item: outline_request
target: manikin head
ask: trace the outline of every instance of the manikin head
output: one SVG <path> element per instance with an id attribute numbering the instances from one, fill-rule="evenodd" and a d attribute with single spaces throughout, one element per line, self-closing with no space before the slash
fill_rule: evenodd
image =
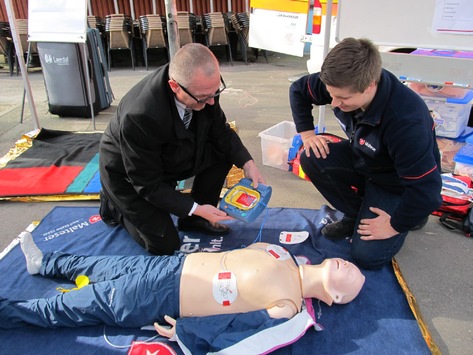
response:
<path id="1" fill-rule="evenodd" d="M 358 267 L 352 263 L 340 258 L 332 258 L 324 260 L 322 264 L 322 270 L 323 286 L 325 290 L 330 296 L 331 300 L 335 303 L 340 304 L 344 304 L 353 300 L 360 292 L 365 280 L 365 276 L 361 272 Z M 331 305 L 331 302 L 327 304 Z"/>

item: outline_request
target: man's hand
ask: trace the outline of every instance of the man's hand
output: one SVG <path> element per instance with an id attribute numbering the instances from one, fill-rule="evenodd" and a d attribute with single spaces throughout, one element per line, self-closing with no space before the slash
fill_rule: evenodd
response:
<path id="1" fill-rule="evenodd" d="M 233 220 L 234 218 L 229 216 L 223 211 L 212 205 L 198 205 L 196 209 L 193 214 L 201 217 L 207 220 L 211 223 L 213 224 L 218 223 L 225 220 Z"/>
<path id="2" fill-rule="evenodd" d="M 400 233 L 393 229 L 390 223 L 391 216 L 383 210 L 374 207 L 370 207 L 370 210 L 379 216 L 371 219 L 362 219 L 359 224 L 357 232 L 361 235 L 360 239 L 367 241 L 372 240 L 379 240 L 388 239 Z"/>
<path id="3" fill-rule="evenodd" d="M 331 142 L 331 139 L 325 136 L 321 135 L 317 135 L 312 131 L 304 131 L 306 132 L 301 132 L 301 136 L 305 150 L 306 156 L 310 156 L 311 148 L 317 158 L 321 158 L 325 159 L 330 152 L 328 143 Z"/>
<path id="4" fill-rule="evenodd" d="M 266 184 L 266 183 L 263 177 L 259 171 L 254 161 L 250 160 L 244 164 L 243 168 L 245 177 L 246 177 L 252 180 L 254 189 L 255 188 L 257 188 L 259 183 L 261 183 Z"/>
<path id="5" fill-rule="evenodd" d="M 154 324 L 154 328 L 155 328 L 159 335 L 169 338 L 171 340 L 175 341 L 176 330 L 175 329 L 176 324 L 176 320 L 169 316 L 165 315 L 164 318 L 167 323 L 172 326 L 170 328 L 166 328 L 162 326 L 155 322 Z"/>

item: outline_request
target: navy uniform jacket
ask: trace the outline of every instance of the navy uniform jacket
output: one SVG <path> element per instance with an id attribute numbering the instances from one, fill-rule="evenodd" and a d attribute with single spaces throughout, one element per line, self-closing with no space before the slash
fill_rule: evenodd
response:
<path id="1" fill-rule="evenodd" d="M 390 72 L 383 70 L 375 97 L 365 112 L 344 112 L 334 107 L 334 113 L 350 141 L 355 163 L 356 171 L 372 181 L 384 186 L 389 190 L 402 192 L 400 203 L 391 220 L 392 227 L 399 232 L 405 232 L 416 226 L 420 220 L 438 208 L 442 201 L 440 193 L 442 184 L 441 180 L 440 157 L 436 141 L 433 119 L 424 101 L 415 93 L 404 85 Z M 300 78 L 290 86 L 290 99 L 293 117 L 298 132 L 313 130 L 312 105 L 322 105 L 329 104 L 333 101 L 317 73 Z"/>
<path id="2" fill-rule="evenodd" d="M 180 217 L 186 216 L 194 205 L 192 198 L 175 190 L 176 182 L 193 176 L 217 162 L 226 160 L 240 167 L 252 158 L 237 134 L 229 125 L 216 97 L 214 105 L 206 105 L 202 111 L 194 111 L 189 131 L 186 129 L 177 111 L 174 95 L 168 84 L 168 65 L 165 65 L 142 80 L 129 91 L 122 99 L 115 115 L 104 132 L 100 146 L 100 171 L 102 187 L 113 202 L 137 227 L 146 229 L 145 225 L 153 215 L 151 210 L 158 208 Z"/>

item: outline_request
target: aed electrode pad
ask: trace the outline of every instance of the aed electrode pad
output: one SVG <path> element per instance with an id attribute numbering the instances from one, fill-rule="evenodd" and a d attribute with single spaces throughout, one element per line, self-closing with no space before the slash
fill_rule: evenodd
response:
<path id="1" fill-rule="evenodd" d="M 215 301 L 223 306 L 228 306 L 235 301 L 238 295 L 238 291 L 237 286 L 236 277 L 234 273 L 229 271 L 222 271 L 215 275 L 212 281 L 212 290 L 213 296 Z"/>

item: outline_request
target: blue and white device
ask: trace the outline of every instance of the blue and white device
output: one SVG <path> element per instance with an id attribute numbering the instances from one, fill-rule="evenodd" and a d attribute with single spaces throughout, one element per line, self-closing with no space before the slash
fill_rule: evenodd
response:
<path id="1" fill-rule="evenodd" d="M 220 204 L 220 209 L 224 211 L 229 215 L 237 219 L 250 223 L 256 219 L 263 211 L 266 208 L 272 193 L 272 187 L 260 183 L 256 189 L 252 185 L 252 181 L 247 178 L 243 178 L 229 190 L 225 194 Z"/>

